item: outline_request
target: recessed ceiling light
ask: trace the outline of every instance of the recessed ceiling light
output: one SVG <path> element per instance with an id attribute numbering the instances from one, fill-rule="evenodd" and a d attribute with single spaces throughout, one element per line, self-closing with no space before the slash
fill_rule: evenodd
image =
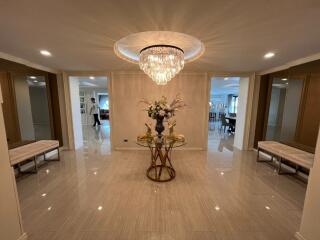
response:
<path id="1" fill-rule="evenodd" d="M 34 83 L 38 83 L 38 80 L 33 80 Z"/>
<path id="2" fill-rule="evenodd" d="M 36 79 L 37 77 L 35 76 L 31 76 L 28 78 L 32 79 Z"/>
<path id="3" fill-rule="evenodd" d="M 94 80 L 96 78 L 94 76 L 90 76 L 89 79 Z"/>
<path id="4" fill-rule="evenodd" d="M 97 209 L 100 211 L 103 209 L 102 205 L 101 207 L 100 205 Z"/>
<path id="5" fill-rule="evenodd" d="M 265 54 L 264 57 L 264 58 L 268 59 L 274 57 L 275 55 L 275 53 L 271 52 L 269 52 Z"/>
<path id="6" fill-rule="evenodd" d="M 226 77 L 225 76 L 224 80 L 228 80 L 230 78 Z"/>
<path id="7" fill-rule="evenodd" d="M 42 196 L 43 197 L 44 197 L 48 194 L 44 193 L 40 195 Z"/>
<path id="8" fill-rule="evenodd" d="M 215 206 L 215 210 L 218 211 L 220 210 L 220 208 L 217 204 L 217 206 Z"/>
<path id="9" fill-rule="evenodd" d="M 40 53 L 45 56 L 51 56 L 52 55 L 49 51 L 45 50 L 41 50 Z"/>
<path id="10" fill-rule="evenodd" d="M 270 210 L 271 208 L 269 206 L 265 206 L 265 209 Z"/>
<path id="11" fill-rule="evenodd" d="M 285 78 L 280 79 L 283 81 L 287 81 L 289 79 Z"/>
<path id="12" fill-rule="evenodd" d="M 219 174 L 223 176 L 224 174 L 224 172 L 219 172 L 221 173 Z"/>

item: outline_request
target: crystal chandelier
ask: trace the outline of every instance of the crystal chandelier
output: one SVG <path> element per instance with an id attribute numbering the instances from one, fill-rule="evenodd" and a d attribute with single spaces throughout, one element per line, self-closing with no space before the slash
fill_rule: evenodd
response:
<path id="1" fill-rule="evenodd" d="M 184 65 L 184 51 L 176 46 L 166 45 L 153 45 L 142 49 L 140 52 L 139 61 L 139 65 L 142 70 L 154 81 L 159 85 L 164 85 L 183 69 Z"/>

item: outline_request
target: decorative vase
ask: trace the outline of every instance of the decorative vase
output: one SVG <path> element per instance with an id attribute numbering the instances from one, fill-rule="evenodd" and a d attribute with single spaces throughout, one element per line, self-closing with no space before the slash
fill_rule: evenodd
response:
<path id="1" fill-rule="evenodd" d="M 158 138 L 161 138 L 162 137 L 162 133 L 165 129 L 164 125 L 163 124 L 164 117 L 162 116 L 160 116 L 156 118 L 156 124 L 155 129 L 158 134 Z"/>

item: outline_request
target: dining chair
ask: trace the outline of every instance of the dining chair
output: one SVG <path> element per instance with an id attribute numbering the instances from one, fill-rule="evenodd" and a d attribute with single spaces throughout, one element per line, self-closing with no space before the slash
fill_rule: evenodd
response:
<path id="1" fill-rule="evenodd" d="M 220 129 L 224 128 L 224 134 L 227 126 L 229 128 L 233 125 L 229 123 L 226 119 L 224 114 L 222 114 L 221 117 L 221 128 Z"/>

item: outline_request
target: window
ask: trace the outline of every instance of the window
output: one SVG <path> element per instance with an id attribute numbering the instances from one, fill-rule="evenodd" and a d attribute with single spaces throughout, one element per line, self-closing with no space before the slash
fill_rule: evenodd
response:
<path id="1" fill-rule="evenodd" d="M 109 110 L 109 100 L 108 95 L 105 95 L 99 94 L 99 104 L 101 109 L 105 110 Z"/>
<path id="2" fill-rule="evenodd" d="M 238 96 L 232 96 L 230 109 L 230 113 L 237 113 L 238 101 Z"/>

